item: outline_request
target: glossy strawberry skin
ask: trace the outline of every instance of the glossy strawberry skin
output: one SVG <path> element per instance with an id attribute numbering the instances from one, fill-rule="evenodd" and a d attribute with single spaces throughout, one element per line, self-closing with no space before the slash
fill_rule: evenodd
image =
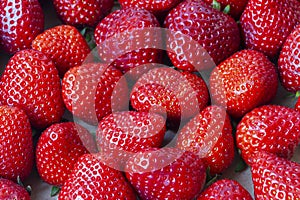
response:
<path id="1" fill-rule="evenodd" d="M 281 106 L 275 105 L 267 105 L 255 109 L 245 115 L 237 126 L 236 137 L 237 146 L 241 151 L 243 158 L 248 162 L 250 154 L 254 152 L 266 151 L 278 155 L 278 156 L 290 159 L 293 155 L 295 149 L 300 141 L 300 136 L 299 132 L 300 128 L 300 113 L 293 109 Z"/>
<path id="2" fill-rule="evenodd" d="M 5 178 L 0 178 L 0 198 L 4 200 L 8 199 L 25 200 L 30 200 L 30 197 L 28 193 L 24 188 L 10 180 L 4 179 Z"/>
<path id="3" fill-rule="evenodd" d="M 299 111 L 300 113 L 300 100 L 299 97 L 295 105 L 295 110 Z"/>
<path id="4" fill-rule="evenodd" d="M 277 56 L 284 42 L 290 33 L 299 22 L 300 24 L 300 2 L 296 0 L 250 0 L 245 9 L 242 15 L 240 20 L 242 32 L 243 41 L 246 48 L 251 49 L 257 50 L 262 52 L 271 58 Z"/>
<path id="5" fill-rule="evenodd" d="M 205 190 L 201 193 L 197 200 L 202 200 L 221 199 L 226 199 L 245 200 L 251 200 L 253 199 L 247 190 L 238 182 L 234 180 L 224 179 L 217 181 L 211 185 Z"/>
<path id="6" fill-rule="evenodd" d="M 161 149 L 154 149 L 136 154 L 128 160 L 125 170 L 127 178 L 136 190 L 141 198 L 150 200 L 159 199 L 179 199 L 186 200 L 195 198 L 201 191 L 205 183 L 206 175 L 206 167 L 202 160 L 196 155 L 190 152 L 185 152 L 175 148 L 165 148 Z"/>
<path id="7" fill-rule="evenodd" d="M 30 49 L 28 50 L 23 50 L 17 53 L 10 59 L 2 76 L 0 83 L 0 101 L 2 105 L 9 105 L 18 106 L 24 110 L 28 116 L 31 124 L 34 128 L 41 129 L 45 128 L 52 124 L 60 121 L 64 111 L 64 106 L 61 91 L 60 81 L 57 70 L 51 60 L 44 54 L 35 50 Z"/>
<path id="8" fill-rule="evenodd" d="M 41 7 L 38 0 L 2 0 L 0 4 L 0 19 L 1 17 L 0 26 L 0 43 L 1 49 L 10 54 L 13 54 L 20 50 L 27 49 L 31 47 L 31 43 L 35 37 L 43 31 L 44 27 L 44 15 Z"/>
<path id="9" fill-rule="evenodd" d="M 23 180 L 28 177 L 31 171 L 33 165 L 34 157 L 33 149 L 32 132 L 30 124 L 27 116 L 24 111 L 19 108 L 15 107 L 4 106 L 0 106 L 0 115 L 1 119 L 0 124 L 0 136 L 1 140 L 0 155 L 0 169 L 1 167 L 0 175 L 1 177 L 9 179 L 16 181 L 18 176 Z"/>
<path id="10" fill-rule="evenodd" d="M 278 79 L 276 70 L 274 64 L 269 61 L 266 56 L 259 52 L 252 50 L 243 50 L 238 52 L 223 62 L 213 70 L 210 79 L 210 89 L 212 97 L 212 101 L 218 105 L 226 106 L 228 114 L 235 118 L 240 118 L 254 108 L 267 103 L 271 101 L 276 94 L 278 83 Z"/>
<path id="11" fill-rule="evenodd" d="M 164 26 L 174 32 L 180 32 L 188 37 L 189 36 L 205 49 L 201 51 L 197 55 L 192 43 L 192 42 L 185 38 L 183 40 L 181 36 L 176 37 L 177 34 L 173 33 L 168 35 L 167 44 L 167 48 L 169 49 L 168 54 L 174 66 L 180 69 L 190 71 L 201 70 L 214 67 L 215 66 L 206 66 L 207 56 L 202 57 L 206 49 L 206 51 L 217 65 L 218 64 L 234 53 L 239 49 L 240 39 L 239 29 L 233 18 L 213 8 L 204 1 L 190 0 L 183 2 L 169 12 L 164 22 Z M 200 60 L 203 59 L 199 65 L 195 66 L 192 61 Z M 190 55 L 185 55 L 184 52 L 187 54 L 193 54 L 192 58 L 186 58 Z M 175 50 L 175 52 L 171 51 Z"/>
<path id="12" fill-rule="evenodd" d="M 75 165 L 70 178 L 66 181 L 59 194 L 58 200 L 65 200 L 81 198 L 82 199 L 110 199 L 115 200 L 119 199 L 130 200 L 137 200 L 133 190 L 121 172 L 109 167 L 102 162 L 101 158 L 96 154 L 85 154 L 79 158 Z"/>
<path id="13" fill-rule="evenodd" d="M 46 54 L 50 58 L 52 59 L 55 65 L 59 72 L 60 77 L 63 77 L 67 70 L 78 65 L 81 65 L 85 60 L 90 52 L 89 46 L 83 37 L 80 33 L 75 27 L 68 25 L 59 25 L 46 30 L 35 38 L 32 43 L 32 48 L 40 51 Z"/>
<path id="14" fill-rule="evenodd" d="M 278 67 L 280 74 L 281 83 L 288 91 L 296 93 L 298 91 L 300 91 L 300 77 L 299 73 L 300 69 L 300 50 L 299 52 L 300 46 L 300 25 L 298 25 L 288 37 L 284 44 L 280 53 L 280 54 L 278 62 Z"/>

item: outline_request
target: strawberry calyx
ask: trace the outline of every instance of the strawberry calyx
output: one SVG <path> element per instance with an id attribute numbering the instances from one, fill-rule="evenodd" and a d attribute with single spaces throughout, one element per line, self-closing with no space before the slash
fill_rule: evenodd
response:
<path id="1" fill-rule="evenodd" d="M 210 172 L 210 167 L 207 167 L 206 172 L 206 182 L 205 187 L 208 187 L 218 180 L 221 175 L 219 174 L 215 174 L 217 175 L 212 176 Z"/>
<path id="2" fill-rule="evenodd" d="M 20 178 L 20 176 L 17 176 L 17 184 L 24 188 L 25 188 L 25 189 L 28 193 L 31 197 L 31 195 L 32 189 L 30 185 L 27 185 L 26 188 Z"/>
<path id="3" fill-rule="evenodd" d="M 56 186 L 52 186 L 50 196 L 53 197 L 59 194 L 59 193 L 61 189 L 60 187 Z"/>
<path id="4" fill-rule="evenodd" d="M 213 8 L 219 11 L 221 11 L 221 2 L 220 4 L 217 0 L 213 0 L 212 5 Z M 228 14 L 230 11 L 230 5 L 227 5 L 223 10 L 222 12 L 226 14 Z"/>
<path id="5" fill-rule="evenodd" d="M 97 46 L 96 45 L 94 38 L 94 29 L 90 27 L 84 27 L 80 32 L 81 34 L 85 39 L 88 44 L 88 46 L 91 48 L 89 49 L 93 49 Z"/>

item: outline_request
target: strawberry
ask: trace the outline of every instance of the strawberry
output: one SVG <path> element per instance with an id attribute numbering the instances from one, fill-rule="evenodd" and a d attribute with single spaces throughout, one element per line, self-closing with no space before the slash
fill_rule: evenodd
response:
<path id="1" fill-rule="evenodd" d="M 246 48 L 257 50 L 262 52 L 271 58 L 277 56 L 283 44 L 288 36 L 294 28 L 300 21 L 300 2 L 296 0 L 250 0 L 246 7 L 240 19 L 240 21 L 242 32 L 242 37 Z"/>
<path id="2" fill-rule="evenodd" d="M 29 119 L 32 126 L 38 129 L 42 129 L 52 124 L 60 121 L 64 111 L 64 106 L 61 91 L 60 81 L 57 70 L 51 60 L 41 52 L 30 49 L 28 50 L 23 50 L 18 52 L 10 59 L 2 76 L 0 83 L 0 103 L 4 105 L 11 105 L 18 106 L 24 110 L 28 116 Z"/>
<path id="3" fill-rule="evenodd" d="M 0 199 L 7 200 L 11 199 L 11 200 L 15 199 L 16 200 L 30 200 L 30 197 L 28 193 L 24 188 L 10 180 L 0 178 Z"/>
<path id="4" fill-rule="evenodd" d="M 288 37 L 284 44 L 280 53 L 279 59 L 278 62 L 278 68 L 280 73 L 280 77 L 282 84 L 287 90 L 295 93 L 300 90 L 300 73 L 299 75 L 300 67 L 300 50 L 299 52 L 300 46 L 300 23 Z"/>
<path id="5" fill-rule="evenodd" d="M 41 7 L 38 0 L 1 0 L 0 5 L 0 43 L 1 49 L 10 54 L 13 54 L 20 50 L 27 49 L 31 47 L 31 43 L 35 37 L 43 31 L 44 27 L 44 15 Z"/>
<path id="6" fill-rule="evenodd" d="M 224 179 L 217 181 L 211 185 L 205 190 L 201 193 L 197 200 L 201 200 L 220 199 L 226 199 L 245 200 L 251 200 L 253 199 L 247 190 L 238 182 L 234 180 Z"/>
<path id="7" fill-rule="evenodd" d="M 232 162 L 234 158 L 235 153 L 234 148 L 234 142 L 232 134 L 232 128 L 229 117 L 224 109 L 216 106 L 209 106 L 202 111 L 187 124 L 183 128 L 180 132 L 177 141 L 177 147 L 184 150 L 193 152 L 203 159 L 204 163 L 210 168 L 210 173 L 213 175 L 217 174 L 221 174 L 225 169 L 229 167 Z"/>
<path id="8" fill-rule="evenodd" d="M 239 118 L 254 108 L 267 103 L 271 101 L 276 94 L 278 83 L 277 73 L 274 64 L 269 61 L 266 56 L 259 52 L 252 50 L 243 50 L 233 55 L 214 69 L 211 75 L 210 80 L 211 93 L 213 102 L 218 105 L 222 105 L 226 107 L 229 114 L 235 118 Z"/>
<path id="9" fill-rule="evenodd" d="M 168 122 L 170 122 L 170 126 L 177 128 L 174 126 L 180 124 L 180 119 L 184 122 L 195 116 L 198 113 L 206 106 L 209 100 L 209 93 L 206 84 L 202 78 L 194 74 L 187 72 L 179 72 L 171 68 L 163 67 L 159 67 L 151 70 L 145 74 L 137 81 L 132 90 L 130 99 L 133 108 L 139 111 L 149 112 L 151 110 L 160 114 L 167 114 Z"/>
<path id="10" fill-rule="evenodd" d="M 128 160 L 125 170 L 127 178 L 136 190 L 141 198 L 142 199 L 152 200 L 157 199 L 193 199 L 199 194 L 205 184 L 206 174 L 206 168 L 202 160 L 196 155 L 190 152 L 184 152 L 175 148 L 164 148 L 162 149 L 154 149 L 136 154 Z"/>
<path id="11" fill-rule="evenodd" d="M 251 167 L 252 177 L 254 188 L 255 199 L 300 199 L 300 165 L 297 163 L 283 159 L 272 154 L 264 152 L 260 152 L 254 155 L 253 155 Z"/>
<path id="12" fill-rule="evenodd" d="M 298 98 L 298 99 L 295 106 L 295 110 L 299 111 L 300 113 L 300 98 Z"/>
<path id="13" fill-rule="evenodd" d="M 0 115 L 1 119 L 0 124 L 0 136 L 1 140 L 0 153 L 0 169 L 1 167 L 0 175 L 1 177 L 9 179 L 16 181 L 18 176 L 23 180 L 24 179 L 29 176 L 33 165 L 34 156 L 33 149 L 32 133 L 29 121 L 27 116 L 24 111 L 17 107 L 0 106 Z"/>
<path id="14" fill-rule="evenodd" d="M 32 48 L 40 51 L 44 53 L 50 57 L 53 61 L 55 65 L 59 72 L 60 77 L 64 77 L 63 76 L 67 70 L 78 65 L 81 65 L 88 55 L 90 51 L 88 44 L 80 33 L 75 27 L 68 25 L 59 25 L 46 30 L 35 38 L 32 43 Z"/>
<path id="15" fill-rule="evenodd" d="M 114 4 L 114 0 L 106 0 L 106 3 L 102 0 L 94 0 L 80 1 L 58 0 L 54 0 L 53 3 L 55 7 L 56 11 L 58 15 L 64 23 L 70 25 L 79 27 L 89 26 L 93 27 L 97 25 L 97 24 L 112 8 Z"/>
<path id="16" fill-rule="evenodd" d="M 247 161 L 249 160 L 249 156 L 252 152 L 256 152 L 265 151 L 276 154 L 281 157 L 290 159 L 293 155 L 295 149 L 300 141 L 300 113 L 293 109 L 282 106 L 274 105 L 267 105 L 255 109 L 245 115 L 237 126 L 236 137 L 237 146 L 241 151 L 243 158 Z"/>
<path id="17" fill-rule="evenodd" d="M 168 54 L 174 66 L 180 69 L 191 71 L 200 70 L 213 67 L 209 64 L 207 67 L 207 60 L 212 58 L 215 63 L 219 64 L 221 62 L 239 49 L 240 39 L 239 30 L 237 25 L 233 18 L 211 7 L 203 1 L 193 0 L 189 0 L 183 2 L 169 12 L 165 20 L 164 25 L 173 32 L 167 35 L 168 37 L 167 42 Z M 205 53 L 207 51 L 211 58 L 206 58 Z M 178 33 L 184 34 L 186 36 L 184 37 Z M 192 62 L 198 62 L 197 66 Z M 194 41 L 189 41 L 191 37 Z M 193 57 L 188 59 L 187 57 Z"/>
<path id="18" fill-rule="evenodd" d="M 79 125 L 72 122 L 67 122 L 61 123 L 54 124 L 46 129 L 39 138 L 36 149 L 36 163 L 39 174 L 42 180 L 50 184 L 59 186 L 63 184 L 67 179 L 72 169 L 78 158 L 84 154 L 89 153 L 89 150 L 95 152 L 96 150 L 96 146 L 94 142 L 92 137 L 88 131 Z"/>
<path id="19" fill-rule="evenodd" d="M 81 156 L 75 165 L 71 175 L 69 179 L 65 183 L 61 189 L 59 195 L 58 200 L 83 199 L 106 199 L 115 200 L 119 199 L 130 200 L 137 200 L 133 190 L 121 172 L 115 169 L 111 168 L 103 163 L 100 156 L 96 154 L 86 154 Z"/>

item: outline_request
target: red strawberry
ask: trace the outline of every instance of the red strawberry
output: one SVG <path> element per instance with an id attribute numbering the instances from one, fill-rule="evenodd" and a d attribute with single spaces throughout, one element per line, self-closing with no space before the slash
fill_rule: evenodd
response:
<path id="1" fill-rule="evenodd" d="M 28 193 L 24 188 L 17 184 L 12 181 L 6 179 L 0 178 L 0 199 L 5 200 L 30 200 L 30 197 Z"/>
<path id="2" fill-rule="evenodd" d="M 38 141 L 36 149 L 36 162 L 38 171 L 41 178 L 46 182 L 53 185 L 62 185 L 67 179 L 72 169 L 78 158 L 90 151 L 95 152 L 96 150 L 96 146 L 94 142 L 92 137 L 88 131 L 79 125 L 72 122 L 67 122 L 65 123 L 61 123 L 55 124 L 46 129 L 41 135 Z"/>
<path id="3" fill-rule="evenodd" d="M 213 71 L 210 78 L 211 93 L 213 101 L 218 105 L 226 106 L 228 113 L 235 118 L 239 118 L 254 108 L 264 104 L 270 102 L 276 94 L 278 83 L 277 73 L 273 64 L 262 53 L 252 50 L 242 50 L 229 58 L 222 63 L 216 68 Z"/>
<path id="4" fill-rule="evenodd" d="M 79 159 L 75 165 L 71 175 L 69 179 L 65 183 L 62 188 L 59 194 L 58 200 L 83 199 L 104 199 L 117 200 L 121 199 L 128 200 L 137 200 L 133 190 L 121 172 L 109 167 L 102 162 L 101 157 L 96 154 L 86 154 L 79 158 Z"/>
<path id="5" fill-rule="evenodd" d="M 60 81 L 57 70 L 51 60 L 44 54 L 38 51 L 30 49 L 31 50 L 24 50 L 17 53 L 10 59 L 0 81 L 0 100 L 1 104 L 13 105 L 21 107 L 25 111 L 28 116 L 32 126 L 39 129 L 42 129 L 52 124 L 60 121 L 64 111 L 64 106 L 61 91 Z"/>
<path id="6" fill-rule="evenodd" d="M 288 37 L 282 48 L 278 62 L 278 68 L 280 73 L 280 77 L 282 84 L 287 90 L 295 93 L 300 90 L 300 73 L 299 75 L 300 69 L 300 25 L 298 25 L 294 30 Z"/>
<path id="7" fill-rule="evenodd" d="M 243 186 L 238 182 L 234 180 L 224 179 L 223 179 L 214 183 L 201 193 L 197 200 L 203 200 L 220 199 L 225 199 L 244 200 L 251 200 L 253 199 L 247 190 L 243 188 Z"/>
<path id="8" fill-rule="evenodd" d="M 53 61 L 60 74 L 60 77 L 64 77 L 63 76 L 67 70 L 78 65 L 81 65 L 88 55 L 90 51 L 88 44 L 80 33 L 75 27 L 67 25 L 60 25 L 49 29 L 45 31 L 36 37 L 32 43 L 32 48 L 40 51 L 44 53 L 50 57 Z"/>
<path id="9" fill-rule="evenodd" d="M 250 0 L 246 7 L 241 17 L 240 21 L 242 30 L 242 34 L 243 38 L 246 48 L 257 50 L 262 52 L 271 58 L 278 54 L 284 42 L 288 36 L 292 31 L 297 24 L 300 23 L 300 2 L 296 0 Z"/>
<path id="10" fill-rule="evenodd" d="M 253 161 L 251 167 L 252 177 L 254 188 L 255 199 L 300 199 L 300 165 L 297 163 L 283 159 L 272 154 L 263 152 L 253 155 Z"/>
<path id="11" fill-rule="evenodd" d="M 196 155 L 190 152 L 184 152 L 175 148 L 165 148 L 161 149 L 155 149 L 139 153 L 130 158 L 128 161 L 125 169 L 127 178 L 136 190 L 141 198 L 142 199 L 152 200 L 157 199 L 180 199 L 182 200 L 195 198 L 200 192 L 205 184 L 206 174 L 206 168 L 202 160 Z"/>
<path id="12" fill-rule="evenodd" d="M 300 99 L 299 97 L 296 103 L 295 108 L 295 109 L 300 112 Z"/>
<path id="13" fill-rule="evenodd" d="M 89 26 L 93 27 L 97 25 L 97 24 L 112 8 L 114 4 L 114 0 L 106 0 L 106 2 L 103 1 L 105 0 L 93 0 L 81 1 L 59 0 L 54 0 L 53 3 L 55 7 L 57 13 L 64 23 L 75 26 Z"/>
<path id="14" fill-rule="evenodd" d="M 208 59 L 207 56 L 203 55 L 206 50 L 210 56 L 217 64 L 236 52 L 239 48 L 240 41 L 239 30 L 237 25 L 233 18 L 211 7 L 202 1 L 194 0 L 189 0 L 183 2 L 173 9 L 169 13 L 165 20 L 165 27 L 171 30 L 173 32 L 168 34 L 167 47 L 169 49 L 168 54 L 174 66 L 180 69 L 191 71 L 214 67 L 206 64 Z M 205 50 L 200 49 L 196 49 L 195 42 L 201 47 L 203 47 Z M 200 62 L 197 66 L 192 62 Z M 182 37 L 178 32 L 187 36 Z M 193 42 L 189 40 L 189 36 L 193 39 Z M 188 59 L 187 57 L 193 57 Z"/>
<path id="15" fill-rule="evenodd" d="M 9 179 L 16 181 L 18 176 L 22 179 L 24 179 L 29 176 L 33 165 L 33 161 L 34 157 L 33 148 L 32 133 L 29 121 L 24 111 L 16 107 L 0 106 L 0 119 L 1 117 L 0 126 L 0 144 L 1 142 L 0 151 L 0 169 L 1 167 L 0 175 L 1 177 Z"/>
<path id="16" fill-rule="evenodd" d="M 291 158 L 293 154 L 295 149 L 300 141 L 300 113 L 293 109 L 281 106 L 275 105 L 267 105 L 255 109 L 250 112 L 244 116 L 240 122 L 237 127 L 236 136 L 237 146 L 241 151 L 243 157 L 247 162 L 249 156 L 252 152 L 256 152 L 265 151 L 276 154 L 281 157 L 287 158 Z"/>
<path id="17" fill-rule="evenodd" d="M 231 123 L 229 117 L 224 109 L 216 106 L 209 106 L 202 111 L 187 124 L 183 128 L 180 132 L 177 141 L 177 147 L 184 150 L 193 152 L 203 159 L 203 160 L 210 169 L 210 174 L 221 174 L 225 169 L 229 167 L 232 162 L 234 158 L 235 153 L 234 148 L 234 140 L 233 140 Z"/>
<path id="18" fill-rule="evenodd" d="M 0 5 L 0 43 L 1 49 L 5 51 L 10 54 L 14 54 L 16 52 L 21 50 L 31 48 L 31 43 L 36 36 L 43 31 L 44 27 L 44 15 L 41 7 L 38 0 L 1 0 Z"/>

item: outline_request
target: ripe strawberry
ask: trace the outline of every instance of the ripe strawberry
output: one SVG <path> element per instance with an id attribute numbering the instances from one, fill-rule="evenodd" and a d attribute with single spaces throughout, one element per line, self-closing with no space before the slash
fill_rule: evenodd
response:
<path id="1" fill-rule="evenodd" d="M 206 177 L 206 168 L 202 160 L 196 155 L 190 152 L 185 152 L 175 148 L 164 148 L 162 149 L 154 149 L 136 154 L 128 160 L 125 170 L 127 178 L 136 190 L 141 198 L 142 199 L 152 200 L 157 199 L 193 199 L 200 193 L 205 183 Z"/>
<path id="2" fill-rule="evenodd" d="M 1 0 L 0 5 L 0 43 L 1 49 L 10 54 L 14 54 L 16 52 L 21 50 L 31 48 L 31 43 L 36 36 L 43 31 L 44 27 L 44 15 L 41 7 L 38 0 Z"/>
<path id="3" fill-rule="evenodd" d="M 271 58 L 278 54 L 284 42 L 288 36 L 292 31 L 297 24 L 300 23 L 300 2 L 296 0 L 250 0 L 245 9 L 242 15 L 240 20 L 242 31 L 242 35 L 246 48 L 257 50 L 262 52 Z"/>
<path id="4" fill-rule="evenodd" d="M 177 141 L 177 147 L 184 150 L 193 152 L 194 153 L 203 159 L 204 163 L 210 168 L 210 172 L 212 175 L 217 174 L 221 174 L 225 169 L 229 167 L 232 162 L 234 158 L 235 153 L 234 148 L 234 142 L 232 134 L 232 128 L 230 120 L 225 110 L 219 107 L 215 106 L 209 106 L 202 111 L 187 124 L 183 128 L 180 132 Z"/>
<path id="5" fill-rule="evenodd" d="M 282 84 L 287 90 L 295 93 L 300 90 L 300 73 L 299 75 L 300 67 L 300 50 L 299 52 L 300 46 L 300 23 L 288 37 L 284 44 L 279 57 L 278 64 L 278 68 L 280 73 L 280 77 Z"/>
<path id="6" fill-rule="evenodd" d="M 300 199 L 300 165 L 297 163 L 283 159 L 272 154 L 264 152 L 260 152 L 252 156 L 254 157 L 251 166 L 252 177 L 254 188 L 255 199 Z"/>
<path id="7" fill-rule="evenodd" d="M 237 25 L 233 18 L 213 8 L 203 1 L 191 0 L 183 2 L 170 11 L 165 20 L 164 24 L 166 28 L 170 29 L 173 33 L 168 34 L 167 47 L 169 49 L 168 54 L 174 66 L 180 69 L 191 71 L 199 70 L 214 67 L 206 64 L 207 60 L 212 58 L 217 65 L 219 63 L 234 53 L 239 49 L 240 39 L 239 30 Z M 204 48 L 204 49 L 197 50 L 194 44 L 196 42 L 200 46 Z M 212 57 L 208 58 L 204 54 L 205 50 Z M 178 31 L 187 36 L 183 37 L 178 34 Z M 191 37 L 194 41 L 190 41 Z"/>
<path id="8" fill-rule="evenodd" d="M 295 149 L 300 141 L 300 113 L 293 109 L 281 106 L 275 105 L 267 105 L 255 109 L 250 112 L 243 117 L 241 121 L 237 126 L 236 137 L 237 146 L 241 151 L 243 157 L 247 162 L 249 156 L 252 152 L 256 152 L 265 151 L 276 154 L 281 157 L 290 159 L 293 154 Z"/>
<path id="9" fill-rule="evenodd" d="M 300 112 L 300 99 L 299 97 L 296 103 L 295 108 L 295 109 Z"/>
<path id="10" fill-rule="evenodd" d="M 245 189 L 243 187 L 240 183 L 234 180 L 224 179 L 223 179 L 214 183 L 201 193 L 197 200 L 201 200 L 220 199 L 226 199 L 245 200 L 252 200 L 252 198 L 248 191 Z"/>
<path id="11" fill-rule="evenodd" d="M 67 25 L 60 25 L 46 30 L 35 38 L 32 43 L 32 48 L 40 51 L 44 53 L 50 57 L 53 61 L 55 65 L 59 72 L 60 77 L 64 77 L 63 76 L 67 70 L 78 65 L 81 65 L 88 55 L 90 51 L 88 44 L 80 33 L 75 27 Z"/>
<path id="12" fill-rule="evenodd" d="M 6 179 L 0 178 L 0 199 L 7 200 L 14 200 L 12 199 L 19 200 L 30 200 L 30 197 L 28 193 L 24 188 L 17 184 L 12 181 Z"/>
<path id="13" fill-rule="evenodd" d="M 40 52 L 35 50 L 30 49 L 18 52 L 10 59 L 2 76 L 0 83 L 0 100 L 1 104 L 18 106 L 24 110 L 28 116 L 29 119 L 32 126 L 38 129 L 42 129 L 52 124 L 60 121 L 64 111 L 64 106 L 61 91 L 60 81 L 57 70 L 51 60 L 47 56 Z"/>
<path id="14" fill-rule="evenodd" d="M 25 179 L 30 173 L 33 165 L 33 161 L 34 157 L 33 148 L 32 133 L 29 121 L 24 111 L 16 107 L 0 106 L 0 119 L 1 117 L 0 126 L 0 139 L 1 144 L 0 149 L 0 169 L 1 167 L 0 175 L 1 177 L 9 179 L 16 181 L 18 176 L 22 179 Z"/>
<path id="15" fill-rule="evenodd" d="M 89 26 L 93 27 L 96 26 L 99 21 L 106 16 L 107 12 L 109 12 L 112 8 L 114 4 L 114 0 L 106 0 L 106 3 L 102 0 L 94 0 L 80 1 L 58 0 L 54 0 L 53 3 L 55 7 L 56 11 L 58 15 L 64 23 L 74 26 L 81 26 L 79 27 Z"/>
<path id="16" fill-rule="evenodd" d="M 115 200 L 119 199 L 130 200 L 137 200 L 133 190 L 121 172 L 109 167 L 102 162 L 101 158 L 96 154 L 86 154 L 79 158 L 79 159 L 75 165 L 71 175 L 69 179 L 65 183 L 62 188 L 59 194 L 58 200 L 83 199 L 106 199 Z"/>
<path id="17" fill-rule="evenodd" d="M 273 64 L 262 53 L 252 50 L 242 50 L 229 58 L 222 63 L 216 68 L 213 71 L 210 78 L 211 93 L 213 101 L 218 105 L 222 105 L 226 107 L 229 114 L 235 118 L 239 118 L 254 108 L 264 104 L 270 102 L 276 94 L 278 83 L 277 73 Z"/>
<path id="18" fill-rule="evenodd" d="M 36 163 L 39 174 L 42 180 L 52 185 L 62 185 L 67 179 L 79 157 L 80 157 L 84 154 L 89 153 L 89 151 L 96 152 L 96 146 L 94 142 L 92 137 L 88 131 L 79 125 L 72 122 L 66 122 L 64 123 L 58 123 L 51 126 L 46 129 L 41 135 L 38 141 L 36 149 Z"/>

